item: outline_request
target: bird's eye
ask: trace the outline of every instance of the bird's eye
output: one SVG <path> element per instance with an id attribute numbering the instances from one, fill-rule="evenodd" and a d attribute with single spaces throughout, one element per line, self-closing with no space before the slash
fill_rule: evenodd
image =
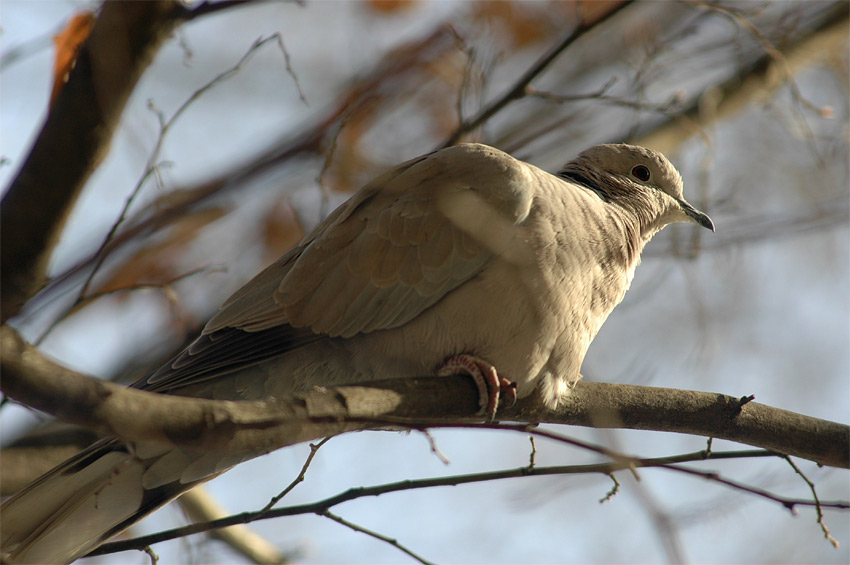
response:
<path id="1" fill-rule="evenodd" d="M 639 180 L 644 182 L 649 180 L 651 175 L 649 170 L 646 166 L 642 165 L 636 165 L 631 171 L 632 175 Z"/>

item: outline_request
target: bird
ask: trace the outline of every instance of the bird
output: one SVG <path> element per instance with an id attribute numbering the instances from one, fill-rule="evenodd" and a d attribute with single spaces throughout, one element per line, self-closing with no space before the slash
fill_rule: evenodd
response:
<path id="1" fill-rule="evenodd" d="M 307 391 L 314 387 L 364 383 L 378 379 L 467 373 L 480 388 L 480 418 L 495 419 L 499 407 L 536 392 L 549 408 L 568 400 L 590 343 L 631 284 L 643 248 L 657 232 L 672 222 L 689 222 L 714 231 L 713 220 L 684 200 L 682 177 L 668 159 L 654 150 L 626 144 L 601 144 L 586 149 L 553 174 L 484 144 L 466 143 L 441 149 L 402 163 L 374 179 L 336 209 L 294 247 L 228 298 L 193 343 L 162 367 L 132 386 L 153 392 L 222 400 L 255 400 Z M 7 563 L 70 563 L 187 490 L 258 454 L 235 456 L 105 438 L 53 469 L 0 506 L 0 557 Z"/>

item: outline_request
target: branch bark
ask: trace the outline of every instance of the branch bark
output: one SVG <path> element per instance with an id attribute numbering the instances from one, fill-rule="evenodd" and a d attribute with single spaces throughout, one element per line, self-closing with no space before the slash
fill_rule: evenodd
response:
<path id="1" fill-rule="evenodd" d="M 51 109 L 34 145 L 3 200 L 0 209 L 0 238 L 4 242 L 0 252 L 0 316 L 3 322 L 18 312 L 25 301 L 40 289 L 45 279 L 48 259 L 63 230 L 65 222 L 87 179 L 107 153 L 110 140 L 126 103 L 138 80 L 151 61 L 157 48 L 172 31 L 182 7 L 175 0 L 163 0 L 155 2 L 107 2 L 103 7 L 89 39 L 81 49 L 74 68 Z"/>
<path id="2" fill-rule="evenodd" d="M 465 376 L 374 381 L 360 386 L 318 387 L 309 393 L 262 401 L 219 401 L 171 396 L 127 388 L 73 372 L 45 358 L 8 326 L 0 327 L 2 390 L 12 398 L 71 423 L 93 428 L 129 441 L 159 441 L 180 446 L 258 455 L 290 445 L 348 431 L 392 427 L 420 428 L 474 421 L 478 395 L 472 380 Z M 719 394 L 642 386 L 579 382 L 567 402 L 555 410 L 548 410 L 535 395 L 520 400 L 515 406 L 498 411 L 499 419 L 526 423 L 552 423 L 607 428 L 624 428 L 684 433 L 731 440 L 815 461 L 823 465 L 850 468 L 850 427 Z"/>

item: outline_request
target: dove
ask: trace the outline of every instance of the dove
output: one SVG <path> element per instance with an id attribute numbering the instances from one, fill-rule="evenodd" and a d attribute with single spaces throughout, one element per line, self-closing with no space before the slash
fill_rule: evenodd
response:
<path id="1" fill-rule="evenodd" d="M 712 220 L 683 199 L 681 176 L 662 154 L 637 146 L 614 144 L 592 146 L 552 174 L 483 144 L 460 144 L 407 161 L 374 179 L 328 216 L 296 246 L 237 291 L 209 321 L 199 337 L 169 363 L 133 386 L 149 391 L 210 399 L 253 400 L 308 391 L 314 387 L 364 383 L 379 379 L 468 373 L 480 388 L 480 418 L 494 419 L 500 405 L 536 392 L 550 408 L 568 399 L 591 341 L 629 287 L 644 247 L 660 229 L 673 222 L 690 222 L 714 231 Z M 235 456 L 207 451 L 200 453 L 152 442 L 132 444 L 107 437 L 41 477 L 0 506 L 0 552 L 5 563 L 72 562 L 180 494 L 256 454 Z"/>

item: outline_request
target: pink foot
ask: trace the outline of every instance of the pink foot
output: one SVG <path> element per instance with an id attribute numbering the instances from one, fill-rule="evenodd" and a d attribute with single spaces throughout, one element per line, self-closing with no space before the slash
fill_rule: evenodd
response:
<path id="1" fill-rule="evenodd" d="M 494 366 L 479 358 L 469 354 L 460 354 L 447 359 L 438 370 L 438 375 L 445 376 L 460 374 L 468 374 L 473 378 L 479 390 L 480 415 L 484 415 L 488 421 L 493 421 L 500 402 L 500 394 L 509 407 L 516 403 L 516 385 L 507 379 L 499 376 Z"/>

